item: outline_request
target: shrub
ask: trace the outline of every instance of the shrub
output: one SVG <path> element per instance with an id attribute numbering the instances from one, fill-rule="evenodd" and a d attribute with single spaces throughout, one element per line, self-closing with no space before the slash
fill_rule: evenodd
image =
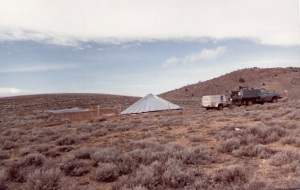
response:
<path id="1" fill-rule="evenodd" d="M 99 129 L 94 131 L 93 130 L 92 135 L 97 137 L 102 136 L 104 136 L 108 134 L 108 130 L 106 129 Z"/>
<path id="2" fill-rule="evenodd" d="M 26 170 L 29 168 L 20 166 L 20 164 L 16 163 L 10 163 L 7 168 L 7 179 L 11 181 L 18 182 L 24 182 L 26 181 L 26 177 L 28 173 L 32 170 L 34 169 L 30 168 L 28 169 L 30 170 Z"/>
<path id="3" fill-rule="evenodd" d="M 89 135 L 79 135 L 77 136 L 73 134 L 71 135 L 61 137 L 55 141 L 56 145 L 61 146 L 67 145 L 71 145 L 77 143 L 82 142 L 88 139 L 89 137 Z"/>
<path id="4" fill-rule="evenodd" d="M 117 165 L 109 163 L 99 163 L 97 168 L 94 173 L 93 171 L 92 177 L 96 180 L 102 182 L 110 182 L 114 181 L 118 178 L 119 174 L 119 170 Z"/>
<path id="5" fill-rule="evenodd" d="M 265 159 L 270 157 L 278 151 L 276 151 L 271 149 L 263 145 L 257 145 L 253 146 L 249 145 L 251 146 L 241 146 L 239 149 L 235 150 L 232 152 L 233 156 L 240 157 L 244 156 L 251 157 L 257 157 Z"/>
<path id="6" fill-rule="evenodd" d="M 58 151 L 54 150 L 51 150 L 41 153 L 47 157 L 49 157 L 54 158 L 60 156 L 60 153 Z"/>
<path id="7" fill-rule="evenodd" d="M 40 153 L 48 151 L 51 147 L 50 145 L 46 144 L 41 144 L 37 146 L 37 151 Z"/>
<path id="8" fill-rule="evenodd" d="M 57 151 L 62 152 L 71 152 L 69 151 L 74 150 L 74 147 L 72 146 L 61 146 L 63 147 L 59 147 L 58 146 Z"/>
<path id="9" fill-rule="evenodd" d="M 62 146 L 67 145 L 71 145 L 76 143 L 76 139 L 77 139 L 75 135 L 68 135 L 70 136 L 65 136 L 61 137 L 55 141 L 56 145 Z"/>
<path id="10" fill-rule="evenodd" d="M 54 190 L 59 189 L 60 185 L 60 179 L 62 174 L 60 169 L 58 168 L 52 168 L 50 169 L 44 170 L 40 169 L 36 169 L 34 172 L 29 174 L 27 180 L 27 187 L 28 189 L 37 190 Z"/>
<path id="11" fill-rule="evenodd" d="M 84 161 L 82 160 L 76 160 L 74 156 L 72 155 L 71 155 L 68 157 L 63 159 L 63 162 L 60 169 L 63 170 L 66 175 L 73 176 L 82 176 L 90 172 L 91 167 Z"/>
<path id="12" fill-rule="evenodd" d="M 188 137 L 191 142 L 200 142 L 204 141 L 204 138 L 200 135 L 196 136 L 190 136 Z"/>
<path id="13" fill-rule="evenodd" d="M 7 151 L 4 151 L 0 150 L 0 160 L 9 159 L 10 157 Z"/>
<path id="14" fill-rule="evenodd" d="M 268 188 L 268 184 L 266 182 L 259 179 L 251 179 L 245 186 L 244 184 L 244 189 L 251 190 L 263 190 Z"/>
<path id="15" fill-rule="evenodd" d="M 203 145 L 199 145 L 199 146 L 192 147 L 186 150 L 182 156 L 183 163 L 186 164 L 193 164 L 193 165 L 197 164 L 201 164 L 203 165 L 213 163 L 216 161 L 216 156 L 211 149 Z"/>
<path id="16" fill-rule="evenodd" d="M 270 163 L 270 165 L 277 166 L 277 167 L 291 163 L 296 160 L 297 162 L 300 158 L 300 155 L 295 153 L 291 151 L 282 151 L 278 153 L 271 157 L 272 159 Z"/>
<path id="17" fill-rule="evenodd" d="M 17 143 L 7 140 L 3 142 L 5 143 L 2 144 L 2 149 L 6 150 L 10 150 L 18 147 L 19 145 Z"/>
<path id="18" fill-rule="evenodd" d="M 119 150 L 115 148 L 108 148 L 106 149 L 97 149 L 90 155 L 94 166 L 98 164 L 99 162 L 104 163 L 116 163 L 119 157 Z"/>
<path id="19" fill-rule="evenodd" d="M 230 167 L 223 169 L 218 170 L 215 174 L 212 175 L 212 179 L 215 183 L 222 184 L 227 185 L 225 184 L 235 185 L 244 184 L 248 182 L 249 175 L 249 171 L 243 167 L 241 166 L 230 166 Z"/>
<path id="20" fill-rule="evenodd" d="M 136 141 L 133 143 L 133 147 L 136 149 L 150 149 L 154 151 L 159 151 L 163 149 L 163 147 L 157 142 L 149 140 L 138 140 L 140 141 Z"/>
<path id="21" fill-rule="evenodd" d="M 6 188 L 5 183 L 7 179 L 7 175 L 6 171 L 2 169 L 1 171 L 0 169 L 0 188 L 1 190 L 5 190 Z"/>
<path id="22" fill-rule="evenodd" d="M 232 138 L 225 140 L 221 140 L 218 145 L 217 150 L 222 153 L 230 153 L 234 150 L 238 149 L 241 145 L 240 140 L 237 138 Z"/>
<path id="23" fill-rule="evenodd" d="M 72 152 L 70 153 L 74 155 L 76 159 L 91 159 L 91 153 L 92 153 L 91 149 L 90 149 L 87 147 L 83 147 L 78 149 L 72 151 Z"/>
<path id="24" fill-rule="evenodd" d="M 47 158 L 43 155 L 39 154 L 29 154 L 27 155 L 21 159 L 20 164 L 19 162 L 20 166 L 24 167 L 33 165 L 37 167 L 42 166 L 44 163 L 46 159 Z"/>
<path id="25" fill-rule="evenodd" d="M 184 170 L 182 167 L 182 161 L 181 163 L 173 159 L 169 159 L 167 163 L 166 162 L 167 167 L 164 172 L 161 179 L 164 186 L 174 188 L 182 188 L 188 184 L 192 183 L 195 179 L 194 175 L 192 175 L 188 172 L 184 171 Z"/>

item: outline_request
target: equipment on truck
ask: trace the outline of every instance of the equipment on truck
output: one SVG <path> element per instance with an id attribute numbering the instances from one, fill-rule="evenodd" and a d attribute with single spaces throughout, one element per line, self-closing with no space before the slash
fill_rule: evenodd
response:
<path id="1" fill-rule="evenodd" d="M 267 92 L 264 88 L 248 89 L 248 87 L 244 87 L 240 86 L 239 89 L 239 91 L 231 91 L 230 94 L 231 96 L 230 101 L 232 104 L 239 105 L 251 105 L 254 103 L 259 103 L 263 104 L 265 102 L 273 102 L 273 103 L 277 102 L 277 100 L 281 98 L 279 94 L 280 93 L 271 93 Z"/>
<path id="2" fill-rule="evenodd" d="M 226 99 L 225 95 L 206 95 L 208 96 L 203 96 L 202 99 L 202 107 L 206 108 L 206 110 L 207 110 L 211 109 L 216 108 L 220 110 L 221 110 L 228 105 L 228 103 Z"/>

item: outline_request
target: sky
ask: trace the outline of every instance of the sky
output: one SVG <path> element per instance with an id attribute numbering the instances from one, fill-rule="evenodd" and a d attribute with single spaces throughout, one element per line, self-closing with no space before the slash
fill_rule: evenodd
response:
<path id="1" fill-rule="evenodd" d="M 199 0 L 44 0 L 0 0 L 0 97 L 33 94 L 66 93 L 98 93 L 135 96 L 144 96 L 149 93 L 158 94 L 179 88 L 183 86 L 212 79 L 239 69 L 247 68 L 300 67 L 300 27 L 299 0 Z"/>

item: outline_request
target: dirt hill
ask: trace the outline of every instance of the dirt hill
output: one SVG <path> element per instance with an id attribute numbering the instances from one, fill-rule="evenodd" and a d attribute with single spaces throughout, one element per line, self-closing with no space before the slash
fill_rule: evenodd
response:
<path id="1" fill-rule="evenodd" d="M 100 108 L 118 108 L 119 104 L 124 109 L 131 105 L 135 102 L 140 99 L 139 97 L 121 96 L 116 95 L 100 94 L 87 94 L 75 93 L 71 94 L 47 94 L 31 95 L 10 97 L 0 98 L 0 106 L 1 114 L 6 114 L 10 112 L 25 112 L 35 110 L 61 109 L 74 107 L 87 108 L 91 107 L 96 108 L 99 104 Z"/>
<path id="2" fill-rule="evenodd" d="M 160 94 L 159 96 L 172 102 L 180 105 L 184 107 L 193 107 L 201 105 L 201 97 L 205 95 L 215 95 L 222 94 L 229 95 L 229 91 L 234 90 L 238 90 L 240 86 L 249 86 L 253 88 L 264 88 L 270 92 L 277 92 L 281 93 L 287 90 L 289 98 L 294 99 L 300 99 L 300 67 L 277 68 L 273 68 L 261 69 L 254 67 L 256 68 L 251 68 L 234 71 L 225 75 L 207 81 L 194 84 L 182 87 L 178 89 Z"/>

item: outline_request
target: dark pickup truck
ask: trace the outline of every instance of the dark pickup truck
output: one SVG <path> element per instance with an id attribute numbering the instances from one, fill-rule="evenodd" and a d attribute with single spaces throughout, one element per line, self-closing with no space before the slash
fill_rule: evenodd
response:
<path id="1" fill-rule="evenodd" d="M 249 91 L 248 87 L 241 87 L 240 85 L 239 89 L 241 90 L 237 91 L 231 91 L 230 94 L 231 95 L 230 100 L 233 104 L 238 105 L 251 105 L 254 103 L 274 102 L 273 103 L 277 102 L 277 100 L 281 98 L 279 94 L 280 93 L 271 93 L 267 92 L 264 88 L 250 89 Z"/>

